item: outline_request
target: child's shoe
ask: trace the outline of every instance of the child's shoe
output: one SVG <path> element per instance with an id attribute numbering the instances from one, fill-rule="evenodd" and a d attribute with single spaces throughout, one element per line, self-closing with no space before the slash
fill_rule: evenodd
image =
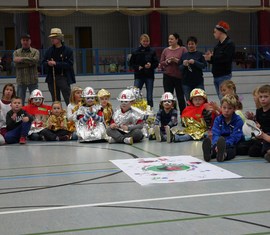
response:
<path id="1" fill-rule="evenodd" d="M 109 144 L 115 143 L 117 141 L 113 140 L 115 139 L 110 136 L 108 136 L 107 140 Z"/>
<path id="2" fill-rule="evenodd" d="M 26 137 L 22 136 L 21 135 L 19 142 L 21 144 L 26 144 Z"/>
<path id="3" fill-rule="evenodd" d="M 172 135 L 171 130 L 169 126 L 165 126 L 166 138 L 167 143 L 171 143 L 172 141 Z"/>
<path id="4" fill-rule="evenodd" d="M 63 135 L 65 136 L 60 136 L 59 139 L 59 141 L 65 141 L 70 140 L 70 136 L 68 135 Z"/>
<path id="5" fill-rule="evenodd" d="M 0 134 L 0 145 L 4 145 L 5 144 L 5 140 L 3 136 Z"/>
<path id="6" fill-rule="evenodd" d="M 203 154 L 204 160 L 207 162 L 211 161 L 211 151 L 212 145 L 211 147 L 211 142 L 210 138 L 205 138 L 207 139 L 204 139 L 202 144 Z"/>
<path id="7" fill-rule="evenodd" d="M 124 139 L 124 143 L 131 145 L 133 144 L 133 138 L 131 137 L 127 137 Z"/>
<path id="8" fill-rule="evenodd" d="M 160 128 L 160 127 L 156 125 L 154 128 L 155 138 L 156 136 L 156 141 L 161 142 Z"/>
<path id="9" fill-rule="evenodd" d="M 264 157 L 268 162 L 270 162 L 270 150 L 267 150 L 266 155 L 265 153 Z"/>
<path id="10" fill-rule="evenodd" d="M 226 151 L 226 142 L 224 137 L 219 137 L 219 138 L 217 142 L 217 161 L 219 162 L 223 162 L 225 159 L 227 154 Z"/>

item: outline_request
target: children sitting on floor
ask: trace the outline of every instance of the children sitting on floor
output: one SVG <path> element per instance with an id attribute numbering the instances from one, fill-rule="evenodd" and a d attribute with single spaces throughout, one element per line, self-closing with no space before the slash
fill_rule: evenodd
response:
<path id="1" fill-rule="evenodd" d="M 82 94 L 82 98 L 81 105 L 77 111 L 75 112 L 77 117 L 75 123 L 79 142 L 90 142 L 100 140 L 104 140 L 106 137 L 106 129 L 104 124 L 104 120 L 102 110 L 100 105 L 97 105 L 97 96 L 93 88 L 91 87 L 87 87 L 83 90 Z"/>
<path id="2" fill-rule="evenodd" d="M 225 160 L 230 160 L 234 158 L 236 154 L 236 146 L 239 141 L 243 139 L 243 134 L 242 130 L 243 122 L 239 115 L 235 114 L 235 112 L 237 105 L 237 100 L 234 95 L 230 95 L 228 94 L 223 97 L 221 101 L 221 110 L 222 114 L 214 119 L 214 123 L 212 129 L 212 142 L 210 138 L 205 138 L 202 145 L 204 161 L 208 162 L 215 157 L 219 163 Z"/>
<path id="3" fill-rule="evenodd" d="M 171 142 L 171 128 L 177 126 L 178 122 L 177 117 L 178 115 L 176 107 L 176 102 L 174 97 L 172 93 L 168 92 L 165 92 L 162 96 L 160 102 L 160 108 L 156 115 L 154 130 L 155 137 L 152 135 L 149 136 L 149 140 L 154 139 L 154 138 L 159 142 L 164 141 Z"/>
<path id="4" fill-rule="evenodd" d="M 43 129 L 40 133 L 40 134 L 44 140 L 49 141 L 65 141 L 70 140 L 70 136 L 71 134 L 67 129 L 67 123 L 66 119 L 65 110 L 63 110 L 62 105 L 60 101 L 54 101 L 52 105 L 50 114 L 48 118 L 46 128 Z"/>
<path id="5" fill-rule="evenodd" d="M 143 134 L 141 130 L 143 127 L 143 116 L 138 112 L 131 107 L 132 103 L 136 98 L 131 90 L 126 89 L 122 91 L 119 95 L 117 99 L 121 102 L 120 107 L 114 112 L 112 121 L 110 125 L 107 129 L 107 135 L 112 138 L 107 139 L 109 143 L 117 142 L 119 143 L 123 143 L 131 145 L 135 142 L 140 142 L 143 138 Z"/>
<path id="6" fill-rule="evenodd" d="M 26 142 L 26 138 L 30 129 L 33 118 L 32 116 L 22 109 L 22 99 L 19 97 L 13 97 L 11 101 L 11 110 L 7 112 L 6 119 L 6 129 L 7 131 L 5 135 L 5 141 L 7 144 L 11 144 L 16 143 L 25 144 Z"/>
<path id="7" fill-rule="evenodd" d="M 42 140 L 42 135 L 41 137 L 40 133 L 46 126 L 47 120 L 49 116 L 49 113 L 51 109 L 51 106 L 43 104 L 44 100 L 44 99 L 43 95 L 41 91 L 37 89 L 36 88 L 33 92 L 32 90 L 30 97 L 28 101 L 28 105 L 24 106 L 23 109 L 24 110 L 33 116 L 34 119 L 31 125 L 30 132 L 29 130 L 28 137 L 29 139 L 39 141 L 37 140 Z"/>
<path id="8" fill-rule="evenodd" d="M 200 140 L 211 130 L 211 126 L 213 119 L 214 121 L 214 116 L 210 110 L 207 110 L 208 107 L 207 98 L 205 91 L 199 88 L 197 88 L 192 90 L 189 96 L 190 100 L 189 101 L 190 105 L 186 107 L 183 111 L 181 116 L 182 124 L 185 128 L 181 131 L 176 128 L 172 128 L 173 142 L 181 142 L 191 140 Z"/>

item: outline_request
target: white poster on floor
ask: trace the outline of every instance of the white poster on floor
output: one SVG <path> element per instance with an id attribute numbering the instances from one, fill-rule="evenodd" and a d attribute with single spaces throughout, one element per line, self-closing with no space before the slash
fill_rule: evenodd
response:
<path id="1" fill-rule="evenodd" d="M 111 162 L 114 164 L 138 183 L 142 185 L 147 185 L 157 183 L 170 183 L 192 181 L 209 180 L 218 179 L 241 178 L 241 176 L 233 173 L 229 171 L 191 156 L 186 156 L 166 156 L 155 158 L 148 158 L 126 159 L 112 160 Z"/>

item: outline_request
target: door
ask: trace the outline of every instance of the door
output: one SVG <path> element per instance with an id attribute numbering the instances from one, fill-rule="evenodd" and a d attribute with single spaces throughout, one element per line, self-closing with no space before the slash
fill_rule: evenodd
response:
<path id="1" fill-rule="evenodd" d="M 92 31 L 91 27 L 77 27 L 75 28 L 76 36 L 76 47 L 80 49 L 77 54 L 77 68 L 79 73 L 93 73 L 93 61 L 92 42 Z"/>

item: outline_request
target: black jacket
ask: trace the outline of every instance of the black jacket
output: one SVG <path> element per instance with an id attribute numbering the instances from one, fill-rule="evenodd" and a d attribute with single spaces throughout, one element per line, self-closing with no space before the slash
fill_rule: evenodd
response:
<path id="1" fill-rule="evenodd" d="M 56 49 L 55 46 L 50 47 L 46 52 L 43 59 L 42 63 L 44 67 L 46 74 L 47 74 L 45 82 L 50 83 L 54 82 L 53 81 L 53 76 L 52 67 L 48 65 L 48 61 L 52 59 L 53 58 L 56 62 L 55 70 L 57 71 L 61 71 L 61 74 L 68 79 L 68 83 L 71 84 L 76 83 L 74 71 L 73 66 L 73 53 L 72 49 L 64 45 L 61 48 L 61 59 L 59 58 L 55 58 L 54 54 Z"/>
<path id="2" fill-rule="evenodd" d="M 212 64 L 212 69 L 213 77 L 218 77 L 227 75 L 231 74 L 232 70 L 232 62 L 234 58 L 235 52 L 235 45 L 229 37 L 228 37 L 221 43 L 219 42 L 214 49 L 213 54 L 210 61 L 208 62 Z"/>
<path id="3" fill-rule="evenodd" d="M 159 62 L 155 51 L 152 49 L 153 48 L 140 46 L 140 47 L 133 51 L 132 55 L 129 62 L 130 66 L 134 69 L 134 75 L 135 79 L 146 78 L 150 78 L 154 79 L 154 71 L 157 67 Z M 140 70 L 139 71 L 139 66 L 144 67 L 148 62 L 151 63 L 151 67 L 148 69 L 144 68 Z"/>

